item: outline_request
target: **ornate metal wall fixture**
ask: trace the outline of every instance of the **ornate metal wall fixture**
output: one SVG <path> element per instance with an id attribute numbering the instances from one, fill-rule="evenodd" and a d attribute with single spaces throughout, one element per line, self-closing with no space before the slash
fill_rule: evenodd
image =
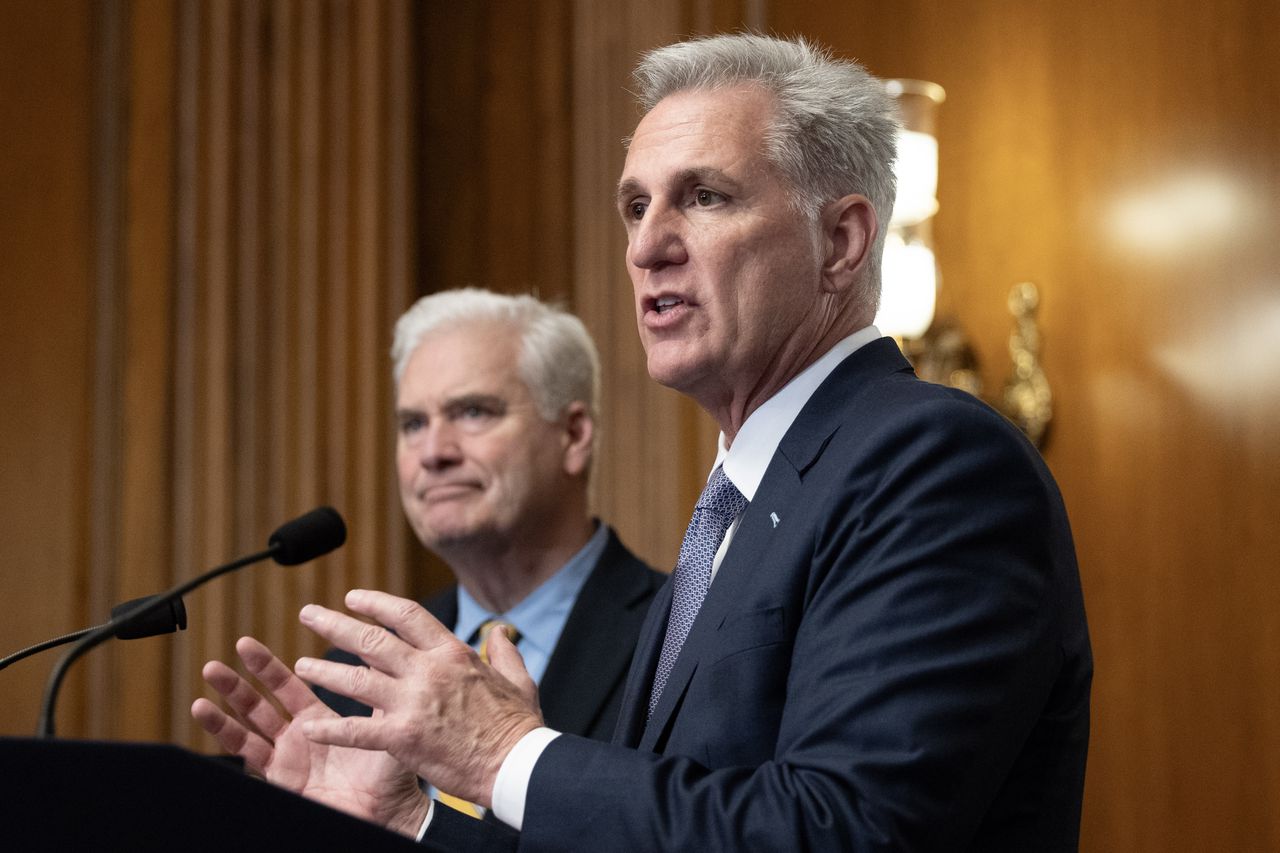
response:
<path id="1" fill-rule="evenodd" d="M 964 330 L 954 318 L 942 317 L 934 322 L 923 337 L 915 339 L 905 339 L 902 343 L 904 351 L 920 377 L 928 381 L 961 389 L 980 397 L 982 392 L 982 384 L 978 369 L 978 359 Z"/>
<path id="2" fill-rule="evenodd" d="M 1036 317 L 1039 301 L 1038 290 L 1032 282 L 1022 282 L 1011 290 L 1008 301 L 1009 308 L 1015 319 L 1015 327 L 1010 336 L 1009 350 L 1013 363 L 1013 370 L 1004 386 L 1000 408 L 1030 439 L 1037 447 L 1041 446 L 1052 417 L 1052 393 L 1039 360 L 1041 342 Z"/>
<path id="3" fill-rule="evenodd" d="M 1039 300 L 1037 287 L 1033 283 L 1024 282 L 1012 287 L 1007 303 L 1016 323 L 1008 341 L 1013 365 L 1000 397 L 989 402 L 1020 428 L 1037 447 L 1042 446 L 1052 415 L 1052 393 L 1039 360 L 1041 341 L 1036 316 Z M 903 349 L 921 379 L 961 389 L 979 397 L 984 397 L 977 356 L 963 328 L 954 318 L 939 318 L 921 338 L 903 340 Z"/>

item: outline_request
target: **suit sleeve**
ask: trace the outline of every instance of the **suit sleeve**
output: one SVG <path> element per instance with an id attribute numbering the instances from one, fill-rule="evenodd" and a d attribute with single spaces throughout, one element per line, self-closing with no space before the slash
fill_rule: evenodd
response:
<path id="1" fill-rule="evenodd" d="M 1060 596 L 1077 572 L 1060 498 L 1033 450 L 989 409 L 947 398 L 858 434 L 838 432 L 817 463 L 801 474 L 800 500 L 813 519 L 800 566 L 760 564 L 757 587 L 776 584 L 791 643 L 768 653 L 767 666 L 784 668 L 785 698 L 760 761 L 727 763 L 692 748 L 663 756 L 562 736 L 549 746 L 533 771 L 524 823 L 522 850 L 965 850 L 1014 768 L 1048 702 L 1062 662 Z M 752 707 L 688 707 L 679 710 L 724 728 L 758 731 Z M 700 665 L 694 680 L 754 665 L 742 657 Z"/>
<path id="2" fill-rule="evenodd" d="M 478 820 L 437 803 L 431 822 L 421 842 L 424 847 L 431 850 L 470 851 L 477 853 L 516 853 L 520 834 L 500 822 L 490 819 Z"/>

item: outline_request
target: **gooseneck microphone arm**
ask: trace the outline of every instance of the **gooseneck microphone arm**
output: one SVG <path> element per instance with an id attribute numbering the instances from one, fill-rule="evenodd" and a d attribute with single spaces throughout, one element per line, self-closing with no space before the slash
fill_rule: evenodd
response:
<path id="1" fill-rule="evenodd" d="M 89 627 L 38 643 L 13 653 L 0 660 L 0 670 L 27 657 L 48 649 L 74 641 L 85 636 L 97 628 L 111 625 L 115 627 L 114 635 L 122 640 L 153 636 L 185 629 L 187 624 L 186 612 L 181 597 L 174 599 L 166 613 L 162 607 L 144 619 L 139 619 L 126 626 L 121 625 L 120 618 L 141 604 L 151 601 L 152 595 L 124 602 L 112 608 L 111 619 L 99 626 Z"/>
<path id="2" fill-rule="evenodd" d="M 300 517 L 284 524 L 271 535 L 267 549 L 215 568 L 146 601 L 106 624 L 91 630 L 65 654 L 52 671 L 46 686 L 37 734 L 41 738 L 52 738 L 55 732 L 54 719 L 57 696 L 69 666 L 85 653 L 118 633 L 124 632 L 132 625 L 166 604 L 213 579 L 250 564 L 270 558 L 283 565 L 294 565 L 314 559 L 335 549 L 345 542 L 346 528 L 341 516 L 332 507 L 320 507 Z"/>
<path id="3" fill-rule="evenodd" d="M 11 654 L 0 660 L 0 669 L 3 669 L 14 663 L 45 650 L 74 641 L 86 635 L 101 625 L 76 631 L 32 645 Z"/>
<path id="4" fill-rule="evenodd" d="M 51 672 L 44 695 L 37 738 L 51 738 L 55 735 L 54 714 L 58 692 L 70 666 L 85 653 L 113 636 L 120 626 L 113 621 L 92 630 L 65 654 Z M 180 596 L 217 577 L 247 565 L 271 557 L 272 551 L 268 549 L 214 569 L 186 582 L 170 591 L 156 597 L 151 601 L 130 610 L 121 617 L 120 622 L 127 623 L 140 618 L 161 606 L 164 602 Z"/>

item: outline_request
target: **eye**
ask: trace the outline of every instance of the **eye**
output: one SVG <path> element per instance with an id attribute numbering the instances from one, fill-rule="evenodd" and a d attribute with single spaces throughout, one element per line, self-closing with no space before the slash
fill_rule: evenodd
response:
<path id="1" fill-rule="evenodd" d="M 647 203 L 640 201 L 634 201 L 628 204 L 627 210 L 628 217 L 634 220 L 638 220 L 642 219 L 647 209 Z"/>
<path id="2" fill-rule="evenodd" d="M 425 425 L 425 418 L 416 415 L 414 416 L 406 416 L 401 418 L 399 426 L 401 434 L 410 435 L 422 429 Z"/>
<path id="3" fill-rule="evenodd" d="M 695 191 L 694 200 L 696 205 L 702 207 L 707 207 L 712 206 L 724 201 L 724 196 L 712 190 L 705 188 L 699 188 Z"/>
<path id="4" fill-rule="evenodd" d="M 455 400 L 444 408 L 444 414 L 448 421 L 459 426 L 464 430 L 470 432 L 480 432 L 495 424 L 506 412 L 506 403 L 499 398 L 481 395 L 476 397 Z"/>

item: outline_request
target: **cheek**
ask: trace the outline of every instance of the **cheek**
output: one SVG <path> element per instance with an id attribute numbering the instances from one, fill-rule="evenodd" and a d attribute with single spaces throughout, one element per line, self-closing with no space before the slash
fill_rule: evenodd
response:
<path id="1" fill-rule="evenodd" d="M 397 475 L 402 492 L 407 492 L 411 487 L 419 467 L 416 459 L 412 453 L 398 446 L 396 460 Z"/>

